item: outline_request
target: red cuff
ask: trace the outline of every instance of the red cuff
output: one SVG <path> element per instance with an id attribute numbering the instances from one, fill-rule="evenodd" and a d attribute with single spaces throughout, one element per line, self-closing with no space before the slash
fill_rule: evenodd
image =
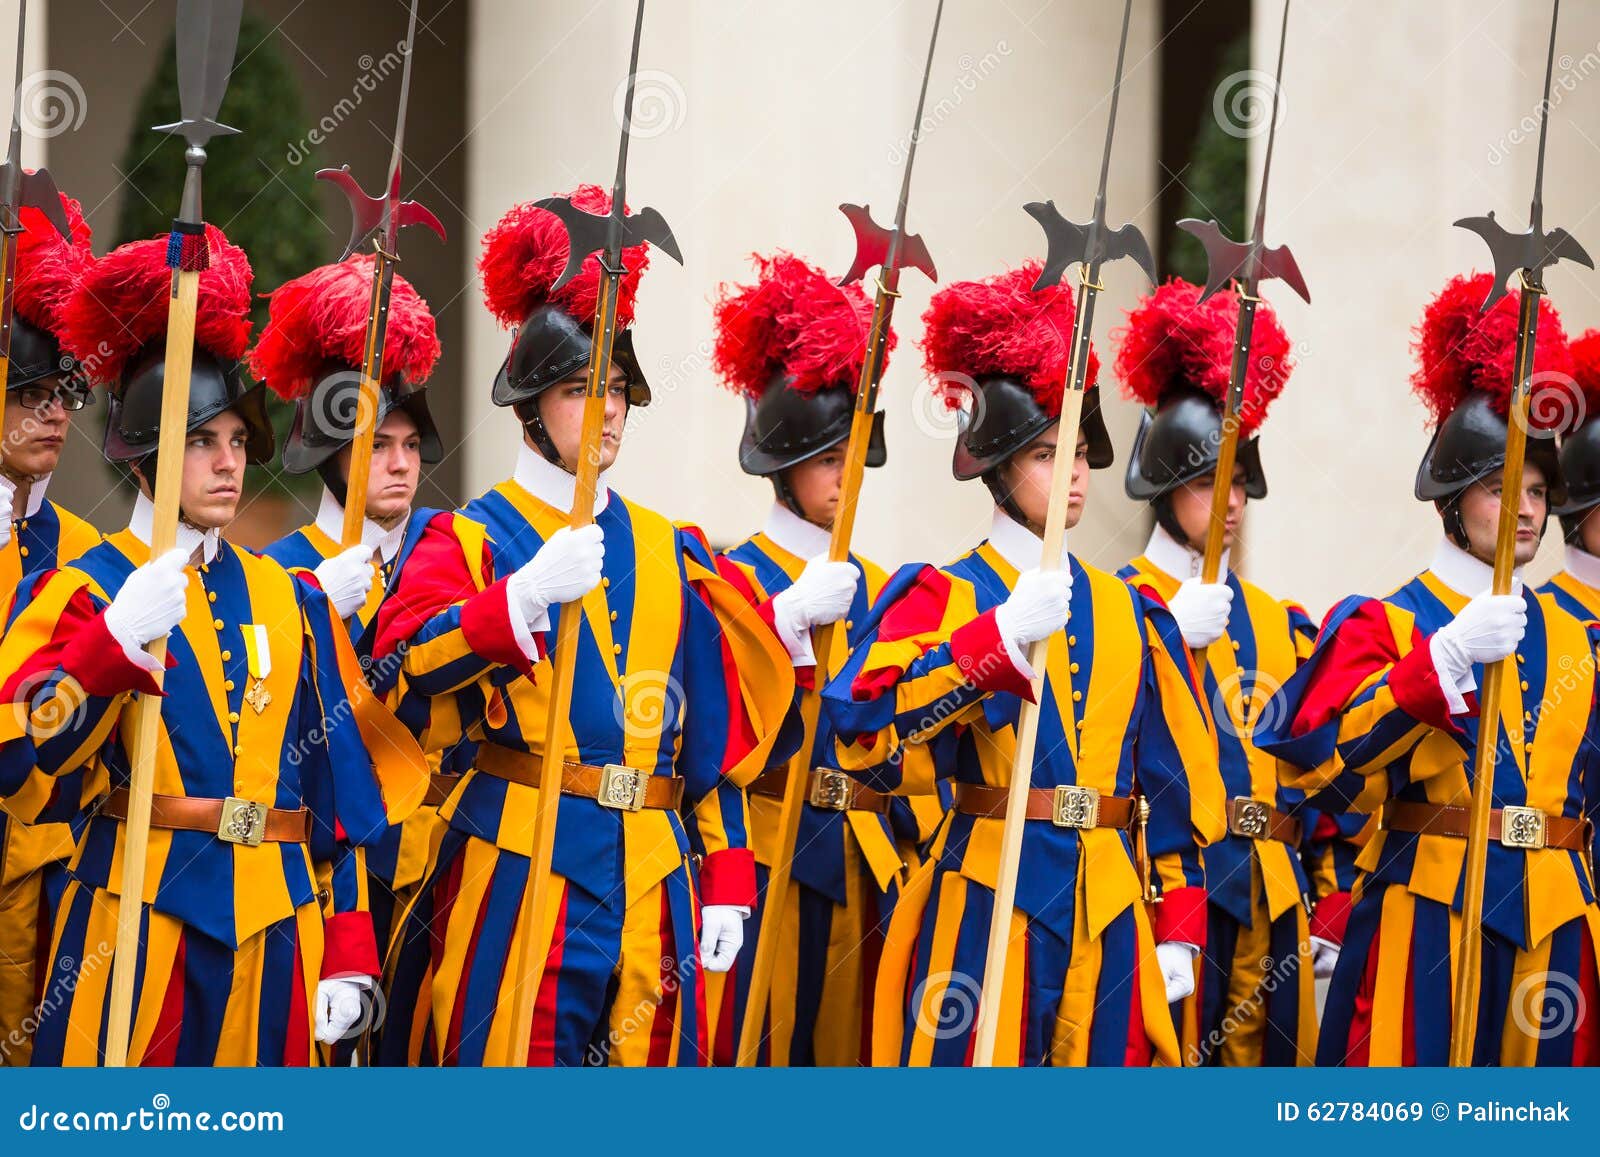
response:
<path id="1" fill-rule="evenodd" d="M 754 909 L 756 902 L 755 852 L 748 848 L 730 848 L 708 854 L 704 857 L 699 874 L 700 897 L 702 905 L 732 905 Z"/>
<path id="2" fill-rule="evenodd" d="M 1164 892 L 1162 902 L 1153 907 L 1153 935 L 1156 943 L 1181 942 L 1192 944 L 1204 951 L 1206 941 L 1207 917 L 1207 893 L 1205 887 L 1187 886 Z"/>
<path id="3" fill-rule="evenodd" d="M 491 662 L 515 667 L 525 675 L 532 674 L 532 664 L 519 645 L 511 624 L 507 579 L 502 579 L 465 601 L 462 606 L 460 619 L 463 636 L 473 653 Z M 543 645 L 535 633 L 535 642 L 542 658 Z"/>
<path id="4" fill-rule="evenodd" d="M 1425 637 L 1408 654 L 1395 662 L 1388 677 L 1388 685 L 1398 707 L 1419 721 L 1442 730 L 1459 733 L 1459 726 L 1450 712 L 1449 705 L 1433 663 L 1429 641 Z M 1465 695 L 1469 715 L 1477 715 L 1476 695 Z"/>
<path id="5" fill-rule="evenodd" d="M 1309 926 L 1310 935 L 1343 946 L 1351 905 L 1351 892 L 1337 892 L 1317 901 Z"/>
<path id="6" fill-rule="evenodd" d="M 973 685 L 987 692 L 1008 692 L 1034 702 L 1032 684 L 1014 664 L 998 631 L 995 612 L 992 608 L 954 631 L 950 641 L 951 652 L 958 668 Z"/>
<path id="7" fill-rule="evenodd" d="M 320 975 L 322 979 L 355 975 L 380 976 L 381 972 L 373 924 L 370 913 L 357 911 L 336 914 L 324 920 L 324 953 Z"/>
<path id="8" fill-rule="evenodd" d="M 108 697 L 131 691 L 152 695 L 164 695 L 152 673 L 132 662 L 106 626 L 103 612 L 85 624 L 64 646 L 61 653 L 60 666 L 92 696 Z M 178 662 L 169 652 L 166 657 L 166 666 L 169 670 Z"/>

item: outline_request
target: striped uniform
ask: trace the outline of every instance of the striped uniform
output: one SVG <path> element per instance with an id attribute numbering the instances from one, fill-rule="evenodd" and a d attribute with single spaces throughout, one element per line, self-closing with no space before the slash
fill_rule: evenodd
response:
<path id="1" fill-rule="evenodd" d="M 1311 889 L 1296 845 L 1237 833 L 1234 826 L 1203 852 L 1208 901 L 1207 948 L 1197 962 L 1196 993 L 1183 1004 L 1181 1035 L 1187 1063 L 1257 1066 L 1310 1065 L 1315 1059 L 1316 1014 L 1306 899 Z M 1204 652 L 1204 691 L 1217 727 L 1221 774 L 1228 799 L 1251 799 L 1302 819 L 1304 827 L 1316 832 L 1316 817 L 1303 811 L 1303 797 L 1281 787 L 1278 760 L 1255 746 L 1250 736 L 1272 696 L 1310 652 L 1316 629 L 1300 605 L 1277 600 L 1229 570 L 1224 581 L 1234 593 L 1226 633 Z M 1119 572 L 1123 578 L 1170 601 L 1182 581 L 1142 555 Z"/>
<path id="2" fill-rule="evenodd" d="M 324 596 L 290 577 L 282 567 L 221 542 L 213 561 L 191 572 L 186 617 L 171 635 L 153 789 L 159 795 L 220 800 L 230 796 L 281 809 L 309 809 L 310 842 L 230 843 L 214 832 L 150 830 L 130 1063 L 194 1066 L 312 1063 L 312 1009 L 319 976 L 379 971 L 357 845 L 380 836 L 390 815 L 404 816 L 425 789 L 425 764 L 415 742 L 368 691 L 351 648 Z M 154 690 L 149 674 L 129 660 L 104 624 L 103 609 L 150 550 L 129 530 L 84 553 L 73 566 L 40 577 L 26 594 L 0 648 L 0 686 L 16 710 L 0 713 L 0 794 L 16 793 L 34 768 L 56 776 L 87 767 L 93 792 L 127 786 L 131 762 L 123 738 L 132 729 L 131 692 Z M 123 823 L 96 813 L 79 841 L 56 922 L 33 1064 L 96 1064 L 103 1056 L 112 951 L 115 944 Z"/>
<path id="3" fill-rule="evenodd" d="M 1153 946 L 1166 939 L 1205 944 L 1205 890 L 1199 849 L 1223 831 L 1223 803 L 1215 742 L 1190 659 L 1169 613 L 1155 600 L 1072 558 L 1071 619 L 1049 644 L 1033 787 L 1080 785 L 1123 798 L 1142 790 L 1151 804 L 1148 840 L 1164 902 L 1147 911 L 1131 835 L 1109 827 L 1080 831 L 1043 822 L 1025 823 L 1007 976 L 1002 991 L 996 1056 L 1028 1065 L 1180 1063 L 1179 1048 Z M 866 639 L 825 693 L 843 764 L 879 790 L 895 790 L 906 745 L 932 744 L 939 774 L 965 784 L 1004 786 L 1009 780 L 1020 704 L 1031 689 L 1006 655 L 993 614 L 1017 581 L 1018 571 L 988 542 L 943 569 L 912 566 L 897 572 L 873 610 Z M 956 813 L 946 822 L 929 861 L 907 885 L 887 935 L 875 1006 L 874 1061 L 881 1064 L 949 1065 L 969 1062 L 1000 855 L 1002 820 Z"/>
<path id="4" fill-rule="evenodd" d="M 27 824 L 17 821 L 0 805 L 0 1066 L 27 1066 L 32 1051 L 32 1016 L 39 1002 L 54 912 L 67 881 L 66 864 L 73 851 L 74 835 L 68 820 Z M 0 551 L 0 622 L 10 622 L 14 598 L 24 576 L 68 564 L 102 540 L 94 526 L 47 500 L 29 517 L 12 521 L 12 537 Z M 39 772 L 28 794 L 55 795 L 56 780 Z M 70 787 L 56 798 L 72 812 L 77 801 Z M 18 807 L 37 811 L 41 801 L 18 800 Z"/>
<path id="5" fill-rule="evenodd" d="M 870 1061 L 867 1035 L 882 933 L 903 881 L 904 864 L 890 816 L 864 810 L 836 811 L 805 804 L 802 813 L 789 890 L 763 1031 L 762 1064 L 852 1066 Z M 733 1064 L 744 1018 L 763 910 L 758 900 L 736 967 L 729 973 L 708 978 L 717 1064 Z M 807 564 L 762 531 L 726 553 L 725 557 L 748 569 L 761 590 L 772 597 L 790 586 Z M 763 898 L 779 832 L 781 799 L 752 792 L 749 802 L 759 895 Z M 860 580 L 843 628 L 848 638 L 837 641 L 834 671 L 865 628 L 870 605 L 884 586 L 888 574 L 872 563 L 852 555 Z M 820 719 L 813 766 L 837 769 L 831 731 Z M 910 833 L 897 833 L 916 844 L 916 817 L 912 816 Z M 771 766 L 780 771 L 790 763 L 782 760 Z"/>
<path id="6" fill-rule="evenodd" d="M 606 542 L 603 584 L 585 597 L 565 759 L 593 766 L 617 763 L 683 779 L 683 809 L 617 812 L 588 797 L 562 796 L 551 875 L 550 946 L 529 1041 L 515 1047 L 531 1064 L 700 1064 L 709 1052 L 704 992 L 698 980 L 698 904 L 753 905 L 755 884 L 742 785 L 766 764 L 793 695 L 794 668 L 771 626 L 752 609 L 752 593 L 735 567 L 720 571 L 699 533 L 612 495 L 596 516 Z M 526 930 L 516 926 L 529 876 L 537 788 L 499 774 L 506 767 L 537 768 L 550 679 L 545 643 L 564 609 L 551 608 L 551 632 L 535 635 L 539 657 L 530 662 L 512 633 L 506 581 L 569 517 L 513 480 L 429 525 L 395 594 L 381 607 L 375 662 L 403 648 L 400 709 L 432 750 L 447 747 L 467 733 L 482 742 L 472 770 L 440 811 L 449 827 L 398 933 L 383 1061 L 472 1065 L 506 1055 L 517 979 L 507 975 Z"/>
<path id="7" fill-rule="evenodd" d="M 1429 570 L 1381 600 L 1351 596 L 1329 613 L 1313 656 L 1279 693 L 1268 728 L 1256 731 L 1261 745 L 1296 766 L 1290 784 L 1305 791 L 1312 806 L 1331 811 L 1378 812 L 1394 800 L 1466 808 L 1479 724 L 1475 696 L 1464 713 L 1452 716 L 1426 641 L 1468 602 Z M 1360 1065 L 1444 1065 L 1449 1057 L 1452 987 L 1466 840 L 1376 829 L 1357 861 L 1361 870 L 1323 1017 L 1318 1063 Z M 1600 911 L 1595 902 L 1590 853 L 1549 848 L 1527 851 L 1490 842 L 1485 885 L 1482 988 L 1474 1064 L 1592 1064 L 1600 1057 L 1593 1011 L 1600 1006 L 1595 950 Z M 1600 807 L 1600 761 L 1588 737 L 1596 724 L 1593 643 L 1584 625 L 1559 608 L 1555 599 L 1526 590 L 1527 630 L 1515 658 L 1520 680 L 1510 685 L 1503 706 L 1493 790 L 1494 807 L 1519 806 L 1581 821 Z"/>
<path id="8" fill-rule="evenodd" d="M 1600 589 L 1591 586 L 1567 570 L 1563 570 L 1538 589 L 1539 593 L 1550 596 L 1561 609 L 1585 622 L 1600 620 Z"/>

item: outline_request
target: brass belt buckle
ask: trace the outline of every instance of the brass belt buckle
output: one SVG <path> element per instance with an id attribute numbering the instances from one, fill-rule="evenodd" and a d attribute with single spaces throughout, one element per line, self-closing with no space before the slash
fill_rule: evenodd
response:
<path id="1" fill-rule="evenodd" d="M 263 840 L 268 808 L 256 802 L 228 796 L 223 802 L 217 833 L 218 838 L 229 843 L 253 847 L 260 845 Z"/>
<path id="2" fill-rule="evenodd" d="M 811 779 L 808 801 L 815 808 L 843 812 L 849 809 L 853 797 L 852 782 L 849 776 L 837 769 L 814 769 Z"/>
<path id="3" fill-rule="evenodd" d="M 1506 847 L 1525 850 L 1543 849 L 1546 845 L 1546 815 L 1538 809 L 1519 806 L 1509 806 L 1502 809 L 1500 842 Z"/>
<path id="4" fill-rule="evenodd" d="M 1051 821 L 1055 826 L 1081 830 L 1094 829 L 1098 824 L 1100 794 L 1098 790 L 1090 787 L 1064 785 L 1055 788 L 1053 812 Z"/>
<path id="5" fill-rule="evenodd" d="M 1234 835 L 1257 840 L 1266 839 L 1270 829 L 1271 805 L 1248 797 L 1235 797 L 1229 801 L 1228 809 L 1229 829 Z"/>
<path id="6" fill-rule="evenodd" d="M 602 806 L 622 811 L 637 812 L 644 806 L 645 791 L 650 773 L 630 766 L 618 764 L 608 764 L 603 767 L 601 782 L 596 798 Z"/>

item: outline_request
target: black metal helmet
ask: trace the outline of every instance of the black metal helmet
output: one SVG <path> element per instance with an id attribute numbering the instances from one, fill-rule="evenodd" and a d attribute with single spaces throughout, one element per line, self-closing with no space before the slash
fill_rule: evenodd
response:
<path id="1" fill-rule="evenodd" d="M 193 352 L 186 431 L 193 431 L 229 409 L 240 415 L 247 427 L 246 455 L 251 463 L 261 464 L 272 459 L 275 439 L 266 411 L 264 385 L 247 386 L 239 361 L 222 361 L 198 345 Z M 104 456 L 114 463 L 124 463 L 143 458 L 158 450 L 162 393 L 165 365 L 165 342 L 155 342 L 131 363 L 119 386 L 112 391 L 103 443 Z"/>
<path id="2" fill-rule="evenodd" d="M 1171 388 L 1154 413 L 1147 409 L 1142 411 L 1125 479 L 1125 493 L 1137 501 L 1153 501 L 1171 493 L 1181 485 L 1216 468 L 1222 439 L 1222 419 L 1216 401 L 1206 392 L 1190 387 Z M 1244 470 L 1246 495 L 1252 499 L 1264 498 L 1268 490 L 1261 463 L 1258 437 L 1252 437 L 1238 444 L 1237 463 Z"/>
<path id="3" fill-rule="evenodd" d="M 1565 539 L 1577 545 L 1579 528 L 1590 509 L 1600 504 L 1600 418 L 1584 423 L 1562 440 L 1559 453 L 1561 477 L 1566 492 L 1565 501 L 1555 505 L 1551 511 L 1560 517 Z"/>
<path id="4" fill-rule="evenodd" d="M 353 440 L 361 379 L 359 372 L 345 365 L 325 375 L 311 389 L 308 395 L 296 401 L 293 420 L 282 454 L 283 469 L 290 474 L 304 474 L 325 463 Z M 424 387 L 409 389 L 405 382 L 391 381 L 380 386 L 375 428 L 392 412 L 398 410 L 410 416 L 419 430 L 421 461 L 430 464 L 438 463 L 443 457 L 442 442 L 427 405 Z"/>
<path id="5" fill-rule="evenodd" d="M 513 343 L 494 380 L 491 401 L 502 408 L 535 399 L 548 388 L 587 369 L 592 349 L 591 323 L 579 321 L 558 305 L 546 303 L 535 307 L 518 326 Z M 627 379 L 630 406 L 647 406 L 652 396 L 634 351 L 631 329 L 623 329 L 615 335 L 611 360 Z"/>
<path id="6" fill-rule="evenodd" d="M 739 450 L 740 467 L 748 474 L 768 478 L 848 440 L 855 407 L 855 393 L 846 386 L 835 386 L 809 391 L 791 389 L 792 375 L 778 373 L 757 401 L 746 395 L 746 422 Z M 865 462 L 868 467 L 879 467 L 887 460 L 883 427 L 884 412 L 876 411 Z"/>
<path id="7" fill-rule="evenodd" d="M 1446 505 L 1472 484 L 1483 480 L 1504 467 L 1507 419 L 1496 410 L 1490 393 L 1471 389 L 1437 427 L 1417 471 L 1414 493 L 1417 499 Z M 1552 512 L 1558 512 L 1568 499 L 1561 461 L 1553 438 L 1535 431 L 1527 439 L 1526 461 L 1538 465 L 1545 475 Z"/>
<path id="8" fill-rule="evenodd" d="M 29 322 L 19 314 L 13 313 L 10 335 L 10 356 L 7 383 L 7 390 L 17 390 L 51 376 L 58 375 L 79 387 L 83 393 L 92 399 L 92 392 L 83 377 L 82 368 L 77 358 L 63 350 L 56 336 L 47 330 Z"/>
<path id="9" fill-rule="evenodd" d="M 1039 402 L 1033 390 L 1023 381 L 1012 376 L 995 374 L 976 378 L 970 412 L 963 417 L 955 446 L 952 466 L 954 477 L 963 481 L 988 475 L 1059 420 L 1059 412 L 1053 413 Z M 1086 391 L 1079 424 L 1086 441 L 1088 465 L 1095 469 L 1109 467 L 1114 461 L 1114 450 L 1100 410 L 1098 387 Z"/>

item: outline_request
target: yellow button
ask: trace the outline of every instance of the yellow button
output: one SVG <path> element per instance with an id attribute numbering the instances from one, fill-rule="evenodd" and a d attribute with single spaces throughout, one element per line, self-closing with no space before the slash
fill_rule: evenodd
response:
<path id="1" fill-rule="evenodd" d="M 1525 657 L 1522 653 L 1517 653 L 1515 657 L 1517 662 L 1521 663 L 1525 662 Z"/>
<path id="2" fill-rule="evenodd" d="M 223 621 L 219 619 L 213 619 L 213 625 L 215 629 L 220 630 L 224 627 Z"/>
<path id="3" fill-rule="evenodd" d="M 611 584 L 609 578 L 602 578 L 602 587 L 608 590 Z"/>
<path id="4" fill-rule="evenodd" d="M 613 650 L 614 654 L 620 654 L 622 648 L 620 644 L 613 643 Z"/>
<path id="5" fill-rule="evenodd" d="M 228 691 L 234 690 L 235 684 L 233 680 L 229 679 L 224 681 L 224 689 Z"/>
<path id="6" fill-rule="evenodd" d="M 1076 721 L 1075 725 L 1076 729 L 1081 730 L 1084 726 L 1084 721 L 1080 719 Z"/>
<path id="7" fill-rule="evenodd" d="M 1075 635 L 1070 635 L 1068 638 L 1068 642 L 1069 646 L 1073 646 L 1077 644 L 1077 640 Z"/>
<path id="8" fill-rule="evenodd" d="M 242 744 L 234 746 L 234 754 L 238 755 L 242 754 Z"/>
<path id="9" fill-rule="evenodd" d="M 611 611 L 609 615 L 610 621 L 616 622 L 619 614 L 615 611 Z"/>
<path id="10" fill-rule="evenodd" d="M 230 722 L 235 723 L 239 722 L 240 717 L 237 712 L 230 712 L 228 718 Z"/>
<path id="11" fill-rule="evenodd" d="M 29 554 L 29 550 L 27 546 L 23 546 L 19 548 L 20 555 L 23 557 L 27 557 Z"/>
<path id="12" fill-rule="evenodd" d="M 1521 690 L 1525 691 L 1529 689 L 1529 684 L 1526 680 L 1522 680 L 1520 684 Z"/>
<path id="13" fill-rule="evenodd" d="M 28 521 L 24 518 L 20 523 L 20 529 L 25 531 L 28 527 Z"/>
<path id="14" fill-rule="evenodd" d="M 846 630 L 852 630 L 854 625 L 852 620 L 846 620 L 844 624 Z"/>
<path id="15" fill-rule="evenodd" d="M 1071 673 L 1076 674 L 1080 672 L 1080 665 L 1076 662 L 1072 662 L 1069 669 Z"/>
<path id="16" fill-rule="evenodd" d="M 1074 702 L 1079 702 L 1082 698 L 1082 691 L 1074 690 L 1072 694 L 1072 698 Z"/>
<path id="17" fill-rule="evenodd" d="M 223 650 L 221 653 L 222 660 L 227 661 L 231 659 L 231 651 L 227 650 Z"/>
<path id="18" fill-rule="evenodd" d="M 217 599 L 217 595 L 216 592 L 208 592 L 207 598 L 209 602 L 215 603 Z"/>
<path id="19" fill-rule="evenodd" d="M 1525 752 L 1531 754 L 1534 750 L 1534 745 L 1531 741 L 1525 744 Z"/>
<path id="20" fill-rule="evenodd" d="M 1240 650 L 1241 645 L 1240 642 L 1235 640 L 1231 642 L 1232 648 L 1236 651 Z"/>

